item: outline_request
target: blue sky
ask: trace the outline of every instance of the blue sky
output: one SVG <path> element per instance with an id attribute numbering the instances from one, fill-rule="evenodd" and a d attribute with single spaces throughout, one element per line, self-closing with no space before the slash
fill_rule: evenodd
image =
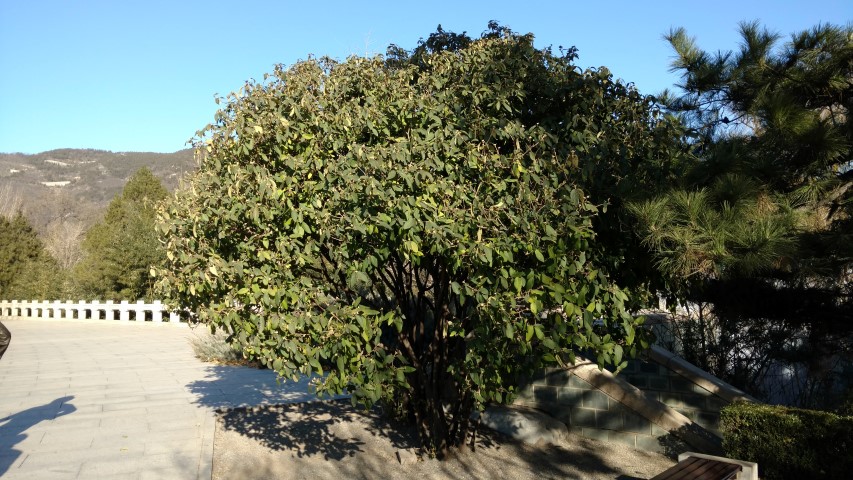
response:
<path id="1" fill-rule="evenodd" d="M 391 42 L 410 49 L 440 24 L 447 30 L 478 36 L 492 18 L 520 33 L 532 32 L 538 46 L 578 46 L 581 67 L 606 65 L 617 77 L 634 82 L 643 93 L 656 93 L 678 81 L 668 70 L 672 54 L 661 36 L 672 27 L 684 26 L 706 50 L 737 48 L 737 22 L 754 19 L 785 36 L 824 21 L 843 25 L 853 20 L 853 2 L 838 0 L 792 1 L 584 1 L 443 1 L 307 2 L 250 0 L 237 2 L 165 0 L 82 1 L 0 0 L 0 152 L 35 153 L 57 148 L 93 148 L 106 150 L 171 152 L 183 148 L 196 131 L 211 121 L 217 108 L 213 97 L 239 89 L 247 78 L 260 79 L 278 63 L 289 65 L 312 54 L 344 59 L 349 55 L 381 54 Z"/>

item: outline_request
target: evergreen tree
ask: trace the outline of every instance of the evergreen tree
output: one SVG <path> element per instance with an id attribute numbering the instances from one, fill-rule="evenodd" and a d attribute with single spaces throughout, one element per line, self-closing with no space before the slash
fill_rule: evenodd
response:
<path id="1" fill-rule="evenodd" d="M 782 350 L 794 332 L 806 332 L 805 350 L 785 353 L 800 358 L 842 351 L 853 326 L 853 188 L 853 126 L 848 119 L 853 99 L 853 28 L 822 25 L 794 35 L 779 49 L 779 37 L 755 23 L 741 24 L 741 50 L 713 55 L 699 49 L 681 28 L 666 36 L 677 54 L 673 69 L 682 73 L 681 95 L 664 94 L 663 103 L 687 124 L 696 156 L 678 186 L 654 199 L 632 205 L 644 240 L 652 250 L 659 269 L 672 279 L 668 293 L 683 300 L 711 304 L 718 321 L 716 352 L 697 353 L 697 364 L 709 356 L 717 374 L 745 382 L 755 373 L 734 357 L 740 354 L 735 337 L 755 326 L 753 333 L 778 334 L 755 343 Z"/>
<path id="2" fill-rule="evenodd" d="M 11 218 L 0 215 L 0 298 L 10 300 L 54 299 L 61 293 L 63 280 L 58 265 L 46 251 L 36 234 L 24 216 L 20 212 Z"/>
<path id="3" fill-rule="evenodd" d="M 163 260 L 164 255 L 154 229 L 156 204 L 168 196 L 168 192 L 150 170 L 143 167 L 129 179 L 121 194 L 114 199 L 109 206 L 102 222 L 97 223 L 87 232 L 83 245 L 86 255 L 74 270 L 80 291 L 83 295 L 97 298 L 120 300 L 134 300 L 148 297 L 151 284 L 149 269 Z"/>

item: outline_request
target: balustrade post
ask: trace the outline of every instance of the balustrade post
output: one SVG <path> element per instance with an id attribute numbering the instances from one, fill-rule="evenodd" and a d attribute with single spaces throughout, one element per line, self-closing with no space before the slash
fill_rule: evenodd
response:
<path id="1" fill-rule="evenodd" d="M 127 300 L 120 301 L 120 306 L 118 307 L 119 311 L 119 320 L 125 322 L 129 321 L 129 305 Z"/>
<path id="2" fill-rule="evenodd" d="M 152 321 L 155 323 L 162 323 L 163 315 L 163 309 L 161 301 L 157 300 L 153 302 L 152 315 Z"/>
<path id="3" fill-rule="evenodd" d="M 175 324 L 180 323 L 180 318 L 179 314 L 175 311 L 170 311 L 169 314 L 169 322 Z"/>
<path id="4" fill-rule="evenodd" d="M 115 309 L 113 300 L 107 300 L 104 304 L 105 318 L 108 320 L 115 320 Z"/>
<path id="5" fill-rule="evenodd" d="M 79 301 L 76 306 L 77 318 L 78 320 L 82 320 L 87 318 L 86 311 L 87 310 L 85 301 Z"/>
<path id="6" fill-rule="evenodd" d="M 59 300 L 55 300 L 53 303 L 52 310 L 52 318 L 55 319 L 61 319 L 62 317 L 62 313 L 61 308 L 63 307 L 62 303 L 63 302 Z"/>
<path id="7" fill-rule="evenodd" d="M 138 322 L 143 322 L 146 320 L 146 316 L 147 306 L 143 300 L 137 300 L 136 304 L 135 313 L 135 320 Z"/>
<path id="8" fill-rule="evenodd" d="M 69 299 L 68 298 L 63 305 L 64 314 L 66 319 L 73 319 L 74 317 L 73 301 Z"/>
<path id="9" fill-rule="evenodd" d="M 94 320 L 100 320 L 101 318 L 101 312 L 102 308 L 100 306 L 100 301 L 98 300 L 94 300 L 90 303 L 92 303 L 91 314 L 91 318 Z"/>

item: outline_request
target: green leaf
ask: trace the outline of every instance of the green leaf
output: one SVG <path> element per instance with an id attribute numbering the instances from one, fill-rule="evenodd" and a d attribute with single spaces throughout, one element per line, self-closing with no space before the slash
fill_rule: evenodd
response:
<path id="1" fill-rule="evenodd" d="M 545 231 L 547 236 L 550 237 L 555 237 L 557 236 L 557 232 L 549 225 L 545 225 Z"/>
<path id="2" fill-rule="evenodd" d="M 483 250 L 487 261 L 489 265 L 492 265 L 493 255 L 493 251 L 490 247 L 486 246 L 483 246 Z"/>
<path id="3" fill-rule="evenodd" d="M 506 337 L 510 339 L 513 339 L 515 335 L 515 330 L 514 326 L 510 323 L 505 324 L 504 332 Z"/>

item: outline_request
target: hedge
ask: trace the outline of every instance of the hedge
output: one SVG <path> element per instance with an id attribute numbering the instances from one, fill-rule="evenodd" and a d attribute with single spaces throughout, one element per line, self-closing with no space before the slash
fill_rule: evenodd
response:
<path id="1" fill-rule="evenodd" d="M 850 478 L 853 471 L 853 416 L 841 416 L 826 412 L 740 402 L 725 407 L 721 412 L 721 427 L 723 435 L 723 447 L 728 457 L 758 463 L 761 477 L 768 480 L 781 479 L 833 479 Z"/>

